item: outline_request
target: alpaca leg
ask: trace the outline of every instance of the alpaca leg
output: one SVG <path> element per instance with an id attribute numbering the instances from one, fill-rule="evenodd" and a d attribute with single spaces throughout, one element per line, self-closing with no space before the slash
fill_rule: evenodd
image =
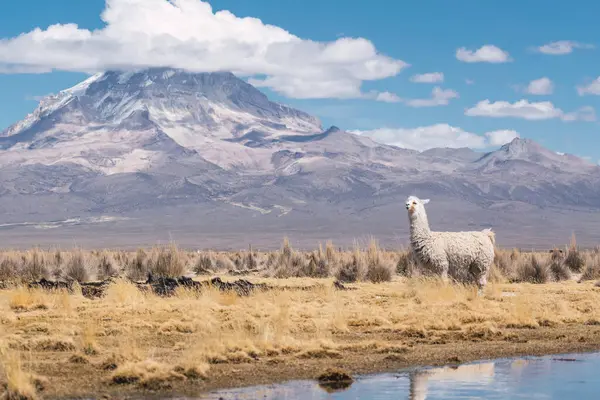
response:
<path id="1" fill-rule="evenodd" d="M 487 283 L 487 276 L 485 267 L 479 262 L 475 261 L 469 267 L 469 272 L 471 276 L 472 282 L 474 281 L 477 285 L 478 289 L 478 296 L 483 296 L 483 290 Z"/>
<path id="2" fill-rule="evenodd" d="M 445 263 L 442 263 L 441 270 L 441 278 L 444 283 L 447 284 L 449 281 L 448 273 L 449 269 L 449 265 L 446 261 Z"/>
<path id="3" fill-rule="evenodd" d="M 483 296 L 483 291 L 487 284 L 487 277 L 485 273 L 482 273 L 479 277 L 477 284 L 478 284 L 478 296 Z"/>

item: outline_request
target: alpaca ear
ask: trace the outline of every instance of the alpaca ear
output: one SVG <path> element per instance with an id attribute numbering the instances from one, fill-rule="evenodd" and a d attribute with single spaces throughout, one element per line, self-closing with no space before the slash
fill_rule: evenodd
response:
<path id="1" fill-rule="evenodd" d="M 430 199 L 425 199 L 423 200 L 422 201 L 423 204 L 428 204 L 430 201 Z"/>

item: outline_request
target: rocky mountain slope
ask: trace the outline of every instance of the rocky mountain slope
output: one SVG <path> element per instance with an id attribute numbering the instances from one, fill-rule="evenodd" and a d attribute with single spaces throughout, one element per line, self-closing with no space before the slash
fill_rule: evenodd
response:
<path id="1" fill-rule="evenodd" d="M 177 239 L 200 246 L 207 243 L 218 246 L 261 240 L 274 246 L 283 234 L 297 235 L 300 240 L 337 239 L 344 241 L 372 233 L 391 243 L 404 240 L 408 229 L 401 205 L 408 194 L 431 198 L 431 223 L 442 229 L 467 229 L 492 226 L 499 232 L 499 243 L 551 244 L 563 239 L 574 229 L 592 241 L 600 238 L 592 215 L 600 209 L 600 168 L 577 157 L 555 153 L 528 139 L 517 139 L 487 154 L 465 149 L 431 149 L 421 153 L 381 144 L 333 127 L 324 130 L 319 120 L 301 111 L 269 101 L 263 93 L 229 73 L 191 73 L 165 68 L 123 73 L 111 71 L 93 76 L 76 86 L 42 100 L 34 113 L 0 133 L 0 240 L 13 246 L 33 241 L 49 243 L 77 238 L 95 246 L 101 234 L 122 245 L 125 235 L 132 245 L 162 240 L 179 231 Z"/>

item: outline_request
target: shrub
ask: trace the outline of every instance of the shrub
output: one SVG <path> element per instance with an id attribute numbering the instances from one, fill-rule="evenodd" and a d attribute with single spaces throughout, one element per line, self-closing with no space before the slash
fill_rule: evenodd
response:
<path id="1" fill-rule="evenodd" d="M 377 283 L 392 280 L 395 265 L 384 258 L 379 249 L 377 242 L 373 238 L 370 242 L 367 252 L 367 264 L 366 279 L 374 283 Z"/>
<path id="2" fill-rule="evenodd" d="M 175 245 L 171 245 L 169 246 L 160 248 L 149 261 L 148 266 L 149 271 L 156 277 L 178 277 L 183 275 L 186 271 L 185 266 Z"/>
<path id="3" fill-rule="evenodd" d="M 0 262 L 0 281 L 8 281 L 13 280 L 17 277 L 18 273 L 18 264 L 16 260 L 8 256 L 3 258 Z"/>
<path id="4" fill-rule="evenodd" d="M 193 270 L 196 274 L 205 274 L 214 269 L 214 265 L 213 256 L 211 253 L 201 253 L 194 265 Z"/>
<path id="5" fill-rule="evenodd" d="M 366 278 L 370 281 L 374 283 L 387 282 L 391 281 L 393 277 L 394 267 L 393 263 L 386 261 L 382 261 L 376 264 L 369 264 L 368 266 Z"/>
<path id="6" fill-rule="evenodd" d="M 571 279 L 571 271 L 567 265 L 563 256 L 562 250 L 556 249 L 551 250 L 550 270 L 553 280 L 558 281 L 568 280 Z"/>
<path id="7" fill-rule="evenodd" d="M 217 257 L 215 262 L 215 266 L 217 270 L 223 270 L 227 271 L 232 270 L 236 267 L 235 266 L 233 262 L 227 255 L 222 254 Z"/>
<path id="8" fill-rule="evenodd" d="M 146 253 L 143 249 L 138 249 L 133 260 L 129 261 L 126 266 L 127 274 L 130 279 L 135 280 L 141 280 L 147 277 L 148 273 L 147 259 L 148 257 Z"/>
<path id="9" fill-rule="evenodd" d="M 309 270 L 309 263 L 302 254 L 290 250 L 289 254 L 286 249 L 281 254 L 279 263 L 275 267 L 274 277 L 278 278 L 300 277 L 308 276 Z"/>
<path id="10" fill-rule="evenodd" d="M 100 254 L 97 269 L 97 275 L 98 279 L 103 280 L 107 279 L 114 276 L 118 275 L 118 272 L 114 264 L 114 261 L 108 253 L 104 252 Z"/>
<path id="11" fill-rule="evenodd" d="M 298 270 L 297 276 L 303 276 L 320 278 L 324 278 L 330 276 L 330 269 L 327 260 L 321 256 L 317 253 L 312 253 L 310 256 L 309 262 L 302 264 L 306 267 L 302 270 Z"/>
<path id="12" fill-rule="evenodd" d="M 519 263 L 517 271 L 517 280 L 519 281 L 539 284 L 542 283 L 547 283 L 551 277 L 548 265 L 545 264 L 539 261 L 537 256 L 534 254 L 532 254 L 529 259 L 528 263 L 526 259 Z"/>
<path id="13" fill-rule="evenodd" d="M 367 270 L 367 266 L 363 256 L 356 245 L 350 262 L 343 263 L 336 273 L 336 277 L 339 281 L 344 282 L 355 282 L 359 280 L 362 280 L 365 275 Z"/>
<path id="14" fill-rule="evenodd" d="M 38 280 L 42 278 L 47 278 L 49 274 L 44 258 L 42 253 L 36 249 L 28 252 L 27 256 L 23 258 L 23 264 L 21 273 L 24 279 L 30 281 L 34 281 Z"/>
<path id="15" fill-rule="evenodd" d="M 407 277 L 411 277 L 415 276 L 419 274 L 418 263 L 416 259 L 412 250 L 408 250 L 399 253 L 399 258 L 396 267 L 396 272 L 400 275 Z"/>
<path id="16" fill-rule="evenodd" d="M 78 251 L 72 255 L 67 264 L 65 270 L 65 274 L 67 279 L 74 280 L 78 282 L 84 282 L 88 280 L 89 274 L 87 270 L 83 253 Z"/>
<path id="17" fill-rule="evenodd" d="M 256 257 L 250 246 L 248 253 L 244 255 L 243 261 L 243 265 L 246 269 L 250 269 L 252 270 L 257 268 L 258 267 L 258 263 L 256 259 Z"/>
<path id="18" fill-rule="evenodd" d="M 580 281 L 600 279 L 600 256 L 597 254 L 588 254 L 585 261 L 586 266 L 580 279 Z"/>
<path id="19" fill-rule="evenodd" d="M 576 244 L 575 234 L 573 233 L 570 244 L 565 261 L 565 263 L 571 271 L 576 272 L 581 272 L 585 265 L 585 261 Z"/>

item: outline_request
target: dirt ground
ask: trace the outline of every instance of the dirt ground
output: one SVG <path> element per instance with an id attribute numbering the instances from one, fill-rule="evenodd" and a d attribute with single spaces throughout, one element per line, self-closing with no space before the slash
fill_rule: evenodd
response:
<path id="1" fill-rule="evenodd" d="M 243 296 L 230 292 L 206 289 L 199 293 L 183 290 L 168 298 L 142 292 L 133 285 L 123 281 L 111 285 L 103 298 L 92 300 L 77 294 L 15 288 L 0 290 L 0 331 L 1 380 L 12 396 L 52 398 L 124 398 L 128 396 L 175 393 L 192 396 L 216 389 L 278 382 L 293 379 L 314 379 L 327 368 L 334 367 L 355 374 L 390 371 L 413 366 L 457 364 L 469 361 L 519 355 L 535 355 L 600 350 L 600 289 L 591 283 L 564 282 L 545 284 L 490 284 L 482 297 L 478 297 L 474 288 L 443 284 L 435 280 L 397 278 L 391 283 L 348 285 L 356 290 L 336 291 L 331 279 L 265 279 L 249 277 L 252 282 L 287 287 Z M 315 285 L 311 290 L 290 290 L 294 285 L 302 286 Z"/>

